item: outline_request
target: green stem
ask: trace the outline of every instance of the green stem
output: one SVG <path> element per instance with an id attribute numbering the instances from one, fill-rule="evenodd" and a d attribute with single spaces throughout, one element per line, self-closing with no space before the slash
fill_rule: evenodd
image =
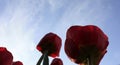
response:
<path id="1" fill-rule="evenodd" d="M 90 62 L 88 57 L 87 60 L 87 65 L 90 65 Z"/>
<path id="2" fill-rule="evenodd" d="M 43 53 L 43 54 L 40 58 L 36 65 L 41 65 L 42 59 L 43 61 L 43 65 L 49 65 L 49 63 L 48 52 L 47 52 Z"/>
<path id="3" fill-rule="evenodd" d="M 87 64 L 90 65 L 95 65 L 95 61 L 94 56 L 89 56 L 87 60 Z"/>
<path id="4" fill-rule="evenodd" d="M 49 65 L 49 59 L 47 53 L 44 55 L 43 65 Z"/>
<path id="5" fill-rule="evenodd" d="M 42 55 L 36 65 L 40 65 L 44 56 L 45 55 Z"/>

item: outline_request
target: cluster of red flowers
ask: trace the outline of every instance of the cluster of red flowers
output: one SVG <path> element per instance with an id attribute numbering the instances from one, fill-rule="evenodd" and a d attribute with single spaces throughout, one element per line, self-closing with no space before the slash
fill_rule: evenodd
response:
<path id="1" fill-rule="evenodd" d="M 108 40 L 108 38 L 101 29 L 96 26 L 92 25 L 89 25 L 85 26 L 71 26 L 67 31 L 65 43 L 64 47 L 66 55 L 70 58 L 69 59 L 74 62 L 81 65 L 99 65 L 100 62 L 103 57 L 107 51 L 108 50 L 106 50 L 109 43 Z M 60 41 L 62 41 L 60 37 L 56 34 L 52 33 L 49 33 L 47 34 L 41 39 L 36 48 L 42 53 L 42 55 L 36 65 L 41 65 L 42 62 L 43 64 L 44 65 L 49 65 L 49 56 L 53 58 L 54 58 L 52 62 L 51 61 L 51 65 L 63 65 L 63 63 L 61 59 L 56 57 L 60 56 L 59 55 L 60 49 L 62 44 L 61 44 L 62 42 Z M 12 60 L 13 58 L 11 53 L 6 50 L 6 48 L 1 48 L 0 51 L 0 65 L 22 65 L 22 63 L 18 61 L 19 62 L 13 62 Z"/>
<path id="2" fill-rule="evenodd" d="M 20 61 L 13 61 L 13 55 L 10 53 L 12 52 L 10 52 L 4 47 L 0 47 L 0 65 L 22 65 L 24 64 Z"/>
<path id="3" fill-rule="evenodd" d="M 89 65 L 99 65 L 100 62 L 103 57 L 107 51 L 108 50 L 106 50 L 109 43 L 108 41 L 108 37 L 104 34 L 102 30 L 96 26 L 92 25 L 89 25 L 85 26 L 71 26 L 67 31 L 65 43 L 65 51 L 68 57 L 74 62 L 78 64 Z M 42 52 L 43 55 L 41 57 L 37 64 L 38 65 L 40 65 L 42 61 L 43 58 L 43 65 L 49 65 L 48 56 L 50 56 L 54 58 L 57 56 L 59 56 L 59 53 L 61 45 L 61 40 L 59 36 L 53 33 L 49 33 L 45 35 L 42 39 L 37 46 L 37 49 Z M 63 65 L 62 60 L 60 59 L 54 59 L 51 64 L 52 65 Z"/>
<path id="4" fill-rule="evenodd" d="M 53 33 L 49 33 L 45 35 L 42 39 L 37 46 L 37 49 L 42 52 L 42 55 L 37 64 L 38 65 L 40 65 L 43 59 L 43 65 L 49 65 L 49 61 L 48 56 L 55 58 L 54 59 L 51 64 L 52 65 L 58 65 L 56 64 L 61 65 L 63 65 L 62 60 L 60 58 L 56 58 L 58 55 L 59 57 L 59 54 L 61 46 L 61 38 L 57 35 Z"/>

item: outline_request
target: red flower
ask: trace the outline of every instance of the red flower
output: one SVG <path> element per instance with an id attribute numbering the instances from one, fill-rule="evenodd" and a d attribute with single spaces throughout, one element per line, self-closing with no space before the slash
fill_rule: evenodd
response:
<path id="1" fill-rule="evenodd" d="M 37 64 L 38 65 L 40 65 L 43 59 L 43 65 L 49 65 L 49 61 L 48 56 L 54 57 L 59 56 L 59 54 L 61 46 L 61 38 L 55 34 L 53 33 L 49 33 L 45 35 L 42 39 L 37 46 L 37 49 L 42 52 L 43 55 L 41 56 Z"/>
<path id="2" fill-rule="evenodd" d="M 61 59 L 60 58 L 57 58 L 53 59 L 53 60 L 51 64 L 52 65 L 63 65 L 63 63 Z"/>
<path id="3" fill-rule="evenodd" d="M 37 49 L 43 53 L 43 55 L 46 51 L 47 52 L 49 56 L 54 57 L 59 56 L 59 52 L 61 47 L 61 38 L 55 34 L 53 33 L 49 33 L 45 35 L 42 39 L 37 46 Z"/>
<path id="4" fill-rule="evenodd" d="M 86 63 L 87 59 L 91 59 L 90 62 L 93 62 L 94 65 L 98 65 L 100 61 L 106 52 L 107 52 L 106 49 L 109 43 L 108 41 L 108 37 L 103 33 L 101 29 L 100 29 L 96 26 L 92 25 L 89 25 L 85 26 L 73 26 L 68 29 L 65 43 L 65 51 L 69 58 L 74 61 L 74 62 L 79 64 Z"/>
<path id="5" fill-rule="evenodd" d="M 4 47 L 0 47 L 0 65 L 11 65 L 12 64 L 13 58 L 12 54 Z"/>
<path id="6" fill-rule="evenodd" d="M 20 61 L 16 61 L 15 63 L 14 61 L 12 65 L 22 65 L 24 64 Z"/>

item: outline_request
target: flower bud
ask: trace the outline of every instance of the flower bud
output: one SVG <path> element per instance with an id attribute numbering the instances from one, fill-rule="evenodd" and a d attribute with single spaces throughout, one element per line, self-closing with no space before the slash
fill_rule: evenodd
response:
<path id="1" fill-rule="evenodd" d="M 13 61 L 13 57 L 11 53 L 12 52 L 10 52 L 4 47 L 0 47 L 0 65 L 11 65 Z"/>
<path id="2" fill-rule="evenodd" d="M 65 43 L 65 51 L 68 57 L 74 62 L 78 64 L 81 64 L 86 62 L 87 61 L 87 57 L 88 58 L 92 57 L 91 58 L 94 62 L 94 64 L 98 65 L 100 61 L 106 52 L 107 52 L 106 49 L 109 43 L 108 41 L 108 37 L 104 34 L 102 30 L 96 26 L 92 25 L 88 25 L 86 26 L 73 26 L 68 29 Z"/>
<path id="3" fill-rule="evenodd" d="M 37 49 L 43 53 L 43 54 L 47 52 L 47 56 L 48 55 L 52 57 L 60 56 L 59 55 L 59 54 L 61 46 L 61 38 L 55 34 L 53 33 L 49 33 L 45 35 L 42 39 L 37 46 Z"/>
<path id="4" fill-rule="evenodd" d="M 63 63 L 61 59 L 60 58 L 57 58 L 53 59 L 53 60 L 51 64 L 52 65 L 63 65 Z"/>
<path id="5" fill-rule="evenodd" d="M 22 65 L 24 64 L 20 61 L 16 61 L 15 63 L 14 61 L 12 65 Z"/>

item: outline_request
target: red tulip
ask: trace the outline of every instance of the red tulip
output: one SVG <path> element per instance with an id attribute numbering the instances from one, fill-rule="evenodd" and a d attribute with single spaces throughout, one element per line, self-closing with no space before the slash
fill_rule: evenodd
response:
<path id="1" fill-rule="evenodd" d="M 89 59 L 90 65 L 98 65 L 105 53 L 107 52 L 106 49 L 109 43 L 108 41 L 108 37 L 104 34 L 102 30 L 96 26 L 92 25 L 88 25 L 86 26 L 73 26 L 68 29 L 65 43 L 65 51 L 68 57 L 74 62 L 78 64 L 87 63 L 88 58 Z"/>
<path id="2" fill-rule="evenodd" d="M 20 61 L 16 61 L 15 63 L 14 61 L 12 65 L 22 65 L 24 64 Z"/>
<path id="3" fill-rule="evenodd" d="M 60 58 L 57 58 L 53 59 L 53 60 L 51 64 L 52 65 L 63 65 L 63 63 L 61 59 Z"/>
<path id="4" fill-rule="evenodd" d="M 12 54 L 4 47 L 0 47 L 0 65 L 11 65 L 12 64 L 13 58 Z"/>
<path id="5" fill-rule="evenodd" d="M 46 55 L 47 56 L 55 57 L 60 55 L 59 54 L 61 46 L 61 38 L 55 34 L 53 33 L 49 33 L 45 35 L 41 40 L 37 46 L 37 49 L 41 52 L 42 52 L 43 55 L 41 57 L 38 63 L 39 65 L 40 63 L 44 57 L 45 60 L 46 59 L 46 61 L 48 61 Z M 44 63 L 44 62 L 43 61 L 43 63 Z M 45 58 L 45 57 L 46 57 L 46 58 Z"/>

